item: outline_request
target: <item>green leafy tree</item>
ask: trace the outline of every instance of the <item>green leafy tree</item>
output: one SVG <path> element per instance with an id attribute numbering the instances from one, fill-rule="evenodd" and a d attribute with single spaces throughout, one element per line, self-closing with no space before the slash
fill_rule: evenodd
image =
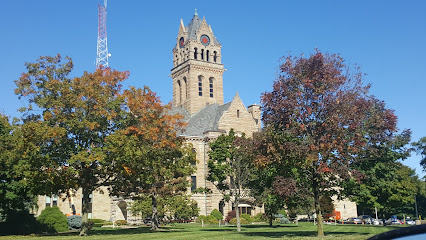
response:
<path id="1" fill-rule="evenodd" d="M 188 220 L 194 217 L 198 216 L 199 212 L 196 202 L 192 200 L 186 195 L 176 195 L 174 196 L 158 197 L 157 202 L 157 210 L 159 218 L 167 217 L 168 219 L 181 220 Z M 152 201 L 150 195 L 140 195 L 137 200 L 132 203 L 130 209 L 133 215 L 141 216 L 143 218 L 152 217 Z"/>
<path id="2" fill-rule="evenodd" d="M 422 219 L 424 219 L 426 215 L 426 182 L 423 180 L 422 182 L 420 179 L 419 184 L 419 191 L 415 197 L 416 204 L 417 208 L 416 216 L 414 217 L 418 218 L 419 216 L 420 215 Z"/>
<path id="3" fill-rule="evenodd" d="M 420 164 L 423 168 L 423 171 L 426 171 L 426 137 L 422 137 L 419 141 L 415 142 L 412 144 L 416 151 L 420 154 L 422 158 Z"/>
<path id="4" fill-rule="evenodd" d="M 147 218 L 152 216 L 152 201 L 150 196 L 141 194 L 141 195 L 137 196 L 139 197 L 133 201 L 130 207 L 130 210 L 133 216 L 140 216 L 143 218 Z M 163 217 L 164 213 L 164 209 L 163 204 L 161 204 L 163 201 L 159 199 L 158 201 L 159 203 L 157 207 L 158 215 Z"/>
<path id="5" fill-rule="evenodd" d="M 199 210 L 197 206 L 197 204 L 194 200 L 190 199 L 188 195 L 178 195 L 167 198 L 167 203 L 166 205 L 167 213 L 170 214 L 169 218 L 177 220 L 189 220 L 193 218 L 198 216 L 199 212 Z"/>
<path id="6" fill-rule="evenodd" d="M 398 213 L 404 213 L 413 212 L 414 202 L 414 196 L 418 191 L 418 179 L 414 171 L 398 161 L 406 159 L 410 154 L 411 150 L 408 146 L 411 138 L 411 132 L 405 129 L 401 134 L 389 136 L 387 139 L 379 144 L 373 144 L 365 148 L 365 151 L 359 153 L 357 162 L 351 166 L 358 172 L 360 179 L 353 179 L 345 183 L 344 187 L 353 201 L 357 202 L 358 208 L 365 213 L 373 214 L 376 207 L 380 214 L 384 214 L 388 216 Z"/>
<path id="7" fill-rule="evenodd" d="M 217 188 L 220 191 L 232 201 L 237 210 L 241 197 L 248 196 L 247 185 L 250 180 L 253 170 L 252 164 L 253 158 L 249 150 L 251 147 L 251 141 L 244 136 L 240 137 L 236 136 L 235 132 L 231 129 L 227 135 L 222 134 L 214 141 L 210 143 L 209 159 L 208 164 L 209 172 L 207 178 L 207 180 L 213 183 Z M 241 230 L 239 211 L 236 211 L 237 227 L 237 231 L 240 232 Z"/>
<path id="8" fill-rule="evenodd" d="M 116 132 L 107 137 L 108 145 L 108 155 L 120 168 L 116 171 L 117 177 L 111 187 L 112 192 L 118 195 L 125 195 L 144 194 L 150 196 L 152 203 L 152 230 L 158 229 L 158 201 L 159 197 L 165 198 L 169 196 L 179 195 L 186 193 L 188 185 L 187 178 L 196 170 L 190 164 L 196 159 L 191 146 L 184 144 L 182 139 L 177 137 L 177 132 L 185 125 L 181 121 L 182 115 L 168 115 L 169 105 L 163 105 L 158 97 L 147 87 L 139 89 L 133 87 L 123 93 L 126 104 L 126 115 L 122 130 Z"/>
<path id="9" fill-rule="evenodd" d="M 34 222 L 29 215 L 29 211 L 36 205 L 36 199 L 31 190 L 30 184 L 25 177 L 25 175 L 21 168 L 22 164 L 22 153 L 20 150 L 23 143 L 21 128 L 17 125 L 11 125 L 9 122 L 9 118 L 1 114 L 0 115 L 0 223 L 5 222 L 6 225 L 20 225 L 18 226 L 13 226 L 14 229 L 19 229 L 24 233 L 29 233 L 34 229 L 25 229 L 28 222 Z M 11 230 L 9 226 L 5 231 Z"/>
<path id="10" fill-rule="evenodd" d="M 362 73 L 357 69 L 351 69 L 344 64 L 344 60 L 338 55 L 324 54 L 317 50 L 307 58 L 287 56 L 280 68 L 281 72 L 274 84 L 271 92 L 262 93 L 263 113 L 262 117 L 267 133 L 271 135 L 272 143 L 268 145 L 269 157 L 264 160 L 281 163 L 289 170 L 289 174 L 283 177 L 290 177 L 297 181 L 297 187 L 302 187 L 309 190 L 313 197 L 317 219 L 318 237 L 324 236 L 320 199 L 321 195 L 341 195 L 340 184 L 350 178 L 350 166 L 356 159 L 356 155 L 366 144 L 366 132 L 373 131 L 378 136 L 396 131 L 396 117 L 392 110 L 376 111 L 381 102 L 368 95 L 369 86 L 362 86 Z"/>
<path id="11" fill-rule="evenodd" d="M 71 78 L 70 75 L 74 65 L 68 56 L 64 61 L 59 54 L 54 57 L 42 57 L 34 63 L 26 63 L 27 71 L 22 74 L 19 80 L 15 81 L 17 87 L 14 92 L 20 97 L 28 100 L 28 106 L 21 109 L 24 114 L 23 121 L 24 140 L 25 142 L 23 158 L 27 159 L 26 172 L 26 177 L 32 181 L 37 194 L 47 194 L 67 191 L 67 189 L 75 189 L 82 188 L 83 194 L 81 235 L 86 235 L 88 227 L 89 195 L 100 186 L 104 185 L 111 179 L 117 167 L 112 161 L 108 162 L 107 153 L 105 146 L 106 137 L 120 129 L 123 118 L 123 98 L 121 94 L 121 82 L 127 78 L 129 73 L 114 71 L 107 68 L 99 68 L 93 73 L 86 72 L 80 77 Z"/>

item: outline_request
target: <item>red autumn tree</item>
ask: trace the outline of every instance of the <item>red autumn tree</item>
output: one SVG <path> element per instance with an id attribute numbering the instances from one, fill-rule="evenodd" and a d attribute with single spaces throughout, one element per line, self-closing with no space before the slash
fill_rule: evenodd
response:
<path id="1" fill-rule="evenodd" d="M 152 205 L 152 230 L 158 229 L 159 224 L 157 204 L 158 206 L 158 198 L 182 194 L 186 192 L 189 185 L 188 178 L 196 169 L 190 165 L 195 159 L 195 155 L 192 151 L 192 147 L 184 143 L 182 139 L 177 136 L 178 131 L 182 129 L 185 124 L 182 120 L 182 115 L 169 114 L 170 105 L 163 105 L 159 98 L 147 86 L 142 89 L 132 87 L 128 90 L 125 90 L 123 95 L 126 103 L 125 107 L 126 113 L 122 125 L 122 129 L 107 137 L 108 145 L 108 156 L 119 166 L 115 180 L 111 184 L 112 192 L 118 195 L 135 197 L 144 196 L 150 196 Z"/>
<path id="2" fill-rule="evenodd" d="M 308 188 L 314 199 L 315 210 L 318 222 L 318 236 L 324 236 L 320 203 L 320 196 L 340 193 L 339 187 L 342 181 L 351 177 L 350 166 L 356 159 L 358 152 L 373 141 L 380 141 L 380 139 L 366 139 L 370 136 L 378 136 L 396 131 L 396 117 L 392 110 L 377 111 L 378 100 L 368 94 L 369 87 L 362 84 L 362 74 L 358 68 L 352 69 L 344 64 L 344 60 L 337 54 L 325 54 L 317 50 L 309 58 L 287 56 L 280 68 L 280 75 L 274 83 L 272 91 L 263 93 L 262 100 L 264 112 L 262 118 L 265 125 L 265 133 L 269 135 L 270 142 L 266 144 L 268 158 L 263 157 L 264 161 L 279 163 L 286 168 L 290 168 L 287 172 L 298 181 L 298 186 Z M 290 152 L 289 148 L 299 151 L 298 153 Z"/>

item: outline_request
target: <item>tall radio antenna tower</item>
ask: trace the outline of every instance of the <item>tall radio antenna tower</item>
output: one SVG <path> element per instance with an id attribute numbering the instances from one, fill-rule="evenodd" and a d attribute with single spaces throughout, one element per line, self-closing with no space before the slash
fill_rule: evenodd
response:
<path id="1" fill-rule="evenodd" d="M 111 55 L 108 53 L 107 42 L 106 18 L 106 16 L 107 0 L 104 0 L 104 7 L 99 4 L 98 5 L 98 28 L 97 49 L 96 68 L 99 68 L 101 65 L 105 67 L 108 67 L 108 59 Z"/>

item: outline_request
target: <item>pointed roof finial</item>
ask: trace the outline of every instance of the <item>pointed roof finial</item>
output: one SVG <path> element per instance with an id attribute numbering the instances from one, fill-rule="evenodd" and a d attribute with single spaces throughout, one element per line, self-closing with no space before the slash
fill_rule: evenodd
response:
<path id="1" fill-rule="evenodd" d="M 197 9 L 195 9 L 195 13 L 194 16 L 198 16 L 197 11 Z"/>

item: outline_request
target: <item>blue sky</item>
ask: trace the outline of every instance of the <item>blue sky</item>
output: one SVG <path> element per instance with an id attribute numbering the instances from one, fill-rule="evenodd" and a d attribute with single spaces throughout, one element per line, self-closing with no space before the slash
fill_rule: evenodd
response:
<path id="1" fill-rule="evenodd" d="M 413 132 L 413 142 L 426 135 L 426 101 L 424 95 L 426 88 L 426 1 L 378 1 L 361 0 L 353 1 L 277 1 L 137 1 L 109 0 L 107 10 L 108 48 L 112 56 L 109 61 L 110 67 L 119 70 L 129 70 L 131 74 L 126 84 L 139 87 L 146 85 L 156 92 L 165 103 L 172 100 L 172 84 L 169 75 L 173 64 L 171 52 L 176 42 L 180 18 L 187 25 L 192 18 L 195 8 L 201 17 L 205 17 L 222 46 L 222 62 L 227 70 L 224 74 L 224 90 L 225 102 L 230 101 L 237 91 L 246 105 L 260 102 L 261 93 L 270 90 L 277 73 L 280 58 L 290 52 L 295 55 L 312 53 L 315 48 L 331 53 L 340 53 L 348 64 L 360 64 L 365 74 L 365 83 L 372 83 L 371 93 L 387 103 L 388 107 L 393 109 L 399 118 L 398 129 L 410 128 Z M 25 69 L 24 63 L 34 61 L 40 56 L 61 54 L 72 58 L 75 65 L 74 76 L 79 76 L 85 71 L 93 71 L 95 67 L 97 30 L 97 5 L 102 0 L 75 0 L 71 1 L 49 0 L 1 0 L 0 5 L 0 67 L 1 71 L 0 112 L 10 116 L 19 116 L 16 110 L 25 104 L 13 94 L 14 82 Z M 420 176 L 424 176 L 419 165 L 420 156 L 414 155 L 403 163 L 415 169 Z"/>

